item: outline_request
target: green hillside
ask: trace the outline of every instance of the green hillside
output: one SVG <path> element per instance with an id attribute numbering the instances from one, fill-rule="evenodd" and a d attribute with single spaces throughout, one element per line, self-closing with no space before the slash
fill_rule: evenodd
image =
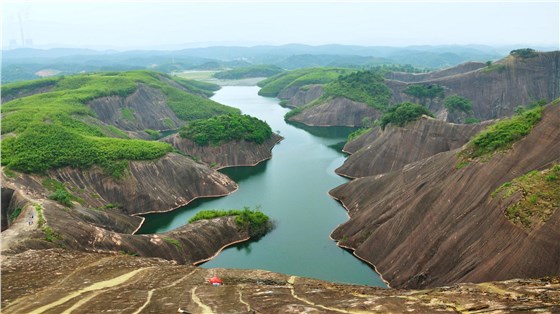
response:
<path id="1" fill-rule="evenodd" d="M 214 74 L 214 77 L 220 79 L 238 79 L 260 77 L 269 77 L 280 73 L 284 71 L 283 69 L 277 66 L 271 65 L 252 65 L 254 66 L 242 67 L 238 68 L 220 72 Z"/>
<path id="2" fill-rule="evenodd" d="M 2 118 L 2 164 L 16 170 L 27 172 L 42 172 L 49 169 L 67 166 L 84 168 L 99 164 L 109 173 L 119 177 L 126 167 L 128 160 L 141 160 L 158 158 L 173 150 L 169 144 L 157 142 L 114 138 L 117 128 L 105 125 L 96 119 L 94 112 L 86 105 L 89 101 L 106 96 L 127 96 L 135 92 L 139 83 L 158 89 L 166 96 L 168 106 L 181 119 L 188 121 L 222 114 L 239 113 L 239 110 L 217 103 L 198 95 L 210 95 L 215 85 L 181 79 L 150 71 L 117 72 L 85 74 L 35 81 L 15 83 L 2 86 L 2 93 L 17 95 L 49 83 L 51 87 L 50 91 L 16 99 L 3 104 L 1 108 Z"/>
<path id="3" fill-rule="evenodd" d="M 298 87 L 310 84 L 325 84 L 336 80 L 339 76 L 349 74 L 356 71 L 356 70 L 341 68 L 304 68 L 306 69 L 301 69 L 283 72 L 274 76 L 268 78 L 258 83 L 258 85 L 261 89 L 258 95 L 269 97 L 276 97 L 280 91 L 286 88 L 294 86 Z"/>

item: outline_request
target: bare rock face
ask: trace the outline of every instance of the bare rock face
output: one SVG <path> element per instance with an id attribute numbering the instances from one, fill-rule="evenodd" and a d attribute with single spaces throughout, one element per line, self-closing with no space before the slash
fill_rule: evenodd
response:
<path id="1" fill-rule="evenodd" d="M 46 192 L 38 186 L 21 184 L 27 180 L 32 182 L 32 177 L 24 177 L 19 180 L 4 183 L 4 191 L 13 191 L 3 195 L 3 203 L 9 203 L 8 212 L 12 206 L 22 207 L 21 215 L 2 234 L 2 254 L 14 254 L 31 249 L 46 249 L 54 247 L 61 247 L 74 250 L 119 253 L 141 256 L 157 257 L 175 261 L 184 264 L 198 263 L 211 258 L 228 245 L 248 240 L 251 234 L 248 226 L 243 227 L 236 225 L 234 217 L 226 217 L 209 220 L 204 220 L 182 226 L 172 231 L 160 234 L 134 235 L 145 218 L 127 215 L 126 208 L 109 208 L 105 206 L 95 207 L 83 201 L 84 205 L 75 202 L 71 208 L 62 206 L 54 201 L 44 198 Z M 82 195 L 89 194 L 91 190 L 83 189 Z M 66 181 L 66 188 L 71 187 Z"/>
<path id="2" fill-rule="evenodd" d="M 182 138 L 179 134 L 175 134 L 162 139 L 162 141 L 169 143 L 174 147 L 188 155 L 196 158 L 210 165 L 214 168 L 221 168 L 235 166 L 253 166 L 272 157 L 271 151 L 275 144 L 282 140 L 282 137 L 273 133 L 272 137 L 268 140 L 261 144 L 244 141 L 234 141 L 222 144 L 216 146 L 211 144 L 202 146 L 189 139 Z"/>
<path id="3" fill-rule="evenodd" d="M 390 72 L 385 75 L 387 79 L 411 83 L 431 80 L 449 76 L 454 75 L 466 73 L 480 69 L 486 67 L 485 63 L 481 62 L 467 62 L 462 64 L 449 68 L 437 71 L 430 72 L 426 73 L 416 73 L 394 72 Z"/>
<path id="4" fill-rule="evenodd" d="M 277 98 L 284 99 L 289 99 L 288 103 L 286 103 L 286 107 L 294 108 L 302 106 L 311 102 L 319 98 L 324 94 L 324 90 L 322 85 L 308 85 L 306 86 L 297 88 L 296 92 L 288 92 L 287 93 L 288 89 L 281 91 Z"/>
<path id="5" fill-rule="evenodd" d="M 80 197 L 91 206 L 102 206 L 109 203 L 122 205 L 121 212 L 129 215 L 153 212 L 165 212 L 187 204 L 194 199 L 201 197 L 223 196 L 233 192 L 238 188 L 237 184 L 226 176 L 201 164 L 195 162 L 189 158 L 175 153 L 170 153 L 160 159 L 148 161 L 129 161 L 129 171 L 121 179 L 117 179 L 104 173 L 102 169 L 95 167 L 88 170 L 74 169 L 69 167 L 51 170 L 47 172 L 47 176 L 77 190 L 75 194 Z M 38 191 L 45 196 L 46 191 L 42 184 L 43 177 L 27 175 L 21 175 L 12 180 L 16 186 L 23 186 L 32 191 Z M 5 182 L 4 186 L 10 182 Z"/>
<path id="6" fill-rule="evenodd" d="M 488 162 L 475 162 L 460 169 L 456 168 L 458 150 L 441 153 L 406 166 L 401 170 L 378 176 L 357 179 L 330 191 L 331 195 L 340 201 L 349 212 L 350 220 L 337 228 L 331 236 L 342 246 L 354 249 L 356 255 L 374 265 L 392 287 L 405 288 L 428 287 L 459 282 L 477 282 L 515 278 L 526 278 L 560 274 L 560 210 L 556 209 L 543 225 L 528 231 L 514 224 L 507 219 L 504 212 L 511 202 L 491 195 L 499 186 L 534 169 L 544 169 L 560 161 L 560 105 L 549 105 L 543 112 L 543 117 L 528 136 L 515 143 L 511 150 L 495 154 Z"/>
<path id="7" fill-rule="evenodd" d="M 503 313 L 508 312 L 556 312 L 560 310 L 560 282 L 558 278 L 549 278 L 526 280 L 515 280 L 477 284 L 461 284 L 422 291 L 385 289 L 371 287 L 339 284 L 257 270 L 219 269 L 205 269 L 184 265 L 177 265 L 160 259 L 135 257 L 124 255 L 74 252 L 57 249 L 38 251 L 29 251 L 11 256 L 3 256 L 2 271 L 2 308 L 8 313 L 57 312 L 74 311 L 88 313 L 97 313 L 109 311 L 119 313 L 260 313 L 407 313 L 455 313 L 459 311 Z M 215 275 L 222 279 L 224 285 L 216 287 L 209 284 L 208 280 Z"/>
<path id="8" fill-rule="evenodd" d="M 289 121 L 293 121 L 303 123 L 310 126 L 343 126 L 358 127 L 363 126 L 363 121 L 364 117 L 370 117 L 372 120 L 381 116 L 381 112 L 376 109 L 365 104 L 349 100 L 349 99 L 338 97 L 330 100 L 324 103 L 310 107 L 298 114 L 289 118 Z"/>
<path id="9" fill-rule="evenodd" d="M 91 101 L 87 104 L 96 114 L 98 119 L 107 124 L 116 126 L 120 129 L 128 131 L 142 131 L 146 129 L 161 130 L 175 129 L 184 124 L 167 105 L 165 95 L 159 90 L 148 86 L 144 84 L 139 84 L 137 90 L 132 94 L 126 97 L 112 96 L 99 98 Z M 123 115 L 123 110 L 128 112 L 131 116 L 127 116 Z"/>
<path id="10" fill-rule="evenodd" d="M 518 106 L 541 100 L 552 101 L 560 96 L 560 51 L 544 53 L 539 53 L 534 57 L 524 59 L 510 56 L 493 64 L 493 68 L 482 67 L 478 68 L 479 64 L 466 64 L 453 68 L 428 74 L 413 75 L 409 74 L 388 74 L 387 86 L 393 91 L 392 102 L 397 103 L 414 100 L 403 92 L 409 84 L 437 84 L 444 87 L 446 96 L 457 94 L 472 101 L 472 107 L 475 117 L 481 120 L 494 119 L 513 115 Z M 429 108 L 439 116 L 445 109 L 441 100 L 436 100 L 428 104 Z M 457 117 L 450 115 L 446 120 L 454 122 Z"/>
<path id="11" fill-rule="evenodd" d="M 357 143 L 351 142 L 345 145 L 344 150 L 355 152 L 347 158 L 343 165 L 335 170 L 338 174 L 353 178 L 371 176 L 401 169 L 408 164 L 442 152 L 458 148 L 467 143 L 470 138 L 490 124 L 490 122 L 470 125 L 449 123 L 424 116 L 420 119 L 403 127 L 388 126 L 383 132 L 378 127 L 356 139 Z"/>

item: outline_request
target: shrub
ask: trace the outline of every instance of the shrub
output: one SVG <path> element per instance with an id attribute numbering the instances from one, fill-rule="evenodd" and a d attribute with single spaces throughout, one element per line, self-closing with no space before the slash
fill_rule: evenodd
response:
<path id="1" fill-rule="evenodd" d="M 231 216 L 235 216 L 235 223 L 241 228 L 248 228 L 249 232 L 251 236 L 261 236 L 268 232 L 272 227 L 272 223 L 268 216 L 258 210 L 258 208 L 254 211 L 247 207 L 242 210 L 205 210 L 199 212 L 188 221 L 190 223 L 200 220 L 212 219 L 222 217 Z"/>
<path id="2" fill-rule="evenodd" d="M 227 142 L 238 140 L 243 140 L 260 144 L 272 137 L 272 131 L 267 123 L 249 115 L 231 114 L 209 118 L 204 120 L 196 120 L 182 127 L 179 132 L 181 137 L 190 139 L 200 145 L 205 145 L 212 144 L 216 145 Z"/>
<path id="3" fill-rule="evenodd" d="M 19 215 L 21 214 L 22 208 L 20 207 L 16 208 L 12 212 L 9 217 L 9 222 L 11 223 L 16 220 Z"/>
<path id="4" fill-rule="evenodd" d="M 560 165 L 555 164 L 550 168 L 540 171 L 534 170 L 503 184 L 492 193 L 492 197 L 500 196 L 503 200 L 515 194 L 519 197 L 516 201 L 505 209 L 504 213 L 507 218 L 514 223 L 518 224 L 527 229 L 530 229 L 548 220 L 560 202 L 560 186 L 556 181 L 560 175 Z"/>
<path id="5" fill-rule="evenodd" d="M 391 90 L 385 85 L 383 76 L 376 71 L 361 71 L 342 76 L 325 86 L 325 93 L 322 97 L 323 99 L 327 97 L 344 97 L 351 100 L 364 103 L 380 110 L 385 110 L 389 103 L 391 96 Z"/>
<path id="6" fill-rule="evenodd" d="M 179 249 L 182 249 L 182 245 L 177 239 L 169 238 L 165 237 L 167 238 L 163 238 L 164 241 L 169 243 L 175 246 Z"/>
<path id="7" fill-rule="evenodd" d="M 524 59 L 533 57 L 537 56 L 537 52 L 533 49 L 529 48 L 525 48 L 521 49 L 511 50 L 510 55 Z"/>
<path id="8" fill-rule="evenodd" d="M 384 129 L 386 125 L 391 124 L 396 125 L 402 127 L 408 123 L 416 120 L 422 116 L 422 115 L 426 115 L 432 117 L 434 116 L 428 109 L 423 106 L 409 102 L 405 102 L 392 107 L 387 110 L 384 114 L 381 119 L 381 128 Z"/>
<path id="9" fill-rule="evenodd" d="M 423 105 L 427 99 L 433 100 L 435 98 L 444 98 L 444 89 L 440 85 L 434 84 L 414 84 L 408 86 L 403 92 L 406 94 L 411 96 L 415 98 Z"/>
<path id="10" fill-rule="evenodd" d="M 495 124 L 490 126 L 475 136 L 467 145 L 467 148 L 460 154 L 465 158 L 475 158 L 491 154 L 495 151 L 509 148 L 514 142 L 522 138 L 528 134 L 537 122 L 541 120 L 542 107 L 538 107 L 521 114 L 508 119 L 501 120 Z"/>
<path id="11" fill-rule="evenodd" d="M 461 111 L 467 113 L 472 111 L 472 105 L 470 100 L 466 98 L 457 95 L 453 95 L 448 97 L 444 100 L 444 106 L 451 111 Z"/>

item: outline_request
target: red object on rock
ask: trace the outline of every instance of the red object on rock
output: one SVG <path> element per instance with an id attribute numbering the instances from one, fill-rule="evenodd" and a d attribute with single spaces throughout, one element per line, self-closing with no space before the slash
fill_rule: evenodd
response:
<path id="1" fill-rule="evenodd" d="M 216 276 L 215 276 L 211 278 L 210 277 L 209 281 L 211 284 L 216 285 L 221 285 L 222 283 L 222 281 Z"/>

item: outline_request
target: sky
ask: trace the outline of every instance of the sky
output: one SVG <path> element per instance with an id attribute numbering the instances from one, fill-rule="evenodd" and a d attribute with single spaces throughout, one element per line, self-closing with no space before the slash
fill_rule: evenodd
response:
<path id="1" fill-rule="evenodd" d="M 3 0 L 0 5 L 2 12 L 2 49 L 8 49 L 23 46 L 38 48 L 68 47 L 79 48 L 128 50 L 137 49 L 176 49 L 220 45 L 250 46 L 264 44 L 276 45 L 294 43 L 315 45 L 330 44 L 348 44 L 372 46 L 447 45 L 463 44 L 545 46 L 559 47 L 559 18 L 560 4 L 559 0 L 539 1 L 445 1 L 332 1 L 207 1 L 201 2 L 185 1 L 50 1 Z"/>

